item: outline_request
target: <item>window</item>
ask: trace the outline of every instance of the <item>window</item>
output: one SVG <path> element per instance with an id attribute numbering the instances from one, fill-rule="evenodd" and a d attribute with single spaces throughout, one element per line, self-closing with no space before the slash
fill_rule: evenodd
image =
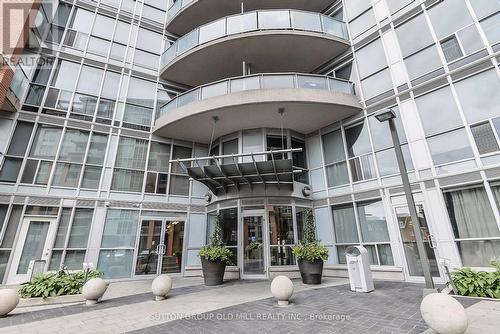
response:
<path id="1" fill-rule="evenodd" d="M 59 160 L 62 160 L 70 162 L 77 162 L 82 163 L 84 157 L 89 136 L 89 132 L 79 130 L 71 129 L 67 129 L 65 133 L 60 152 L 59 156 Z"/>
<path id="2" fill-rule="evenodd" d="M 464 0 L 445 0 L 429 9 L 428 13 L 438 39 L 440 39 L 473 22 Z"/>
<path id="3" fill-rule="evenodd" d="M 13 156 L 24 157 L 31 135 L 33 128 L 33 123 L 22 122 L 18 122 L 10 143 L 9 147 L 7 151 L 7 156 Z"/>
<path id="4" fill-rule="evenodd" d="M 225 155 L 238 154 L 238 138 L 232 140 L 226 141 L 222 143 L 222 154 Z M 234 163 L 233 159 L 231 158 L 226 158 L 224 159 L 223 160 L 223 164 L 230 164 Z M 237 158 L 234 159 L 237 161 Z"/>
<path id="5" fill-rule="evenodd" d="M 421 14 L 403 24 L 395 29 L 399 42 L 403 57 L 406 57 L 432 44 L 433 43 L 433 39 L 428 25 L 423 14 Z"/>
<path id="6" fill-rule="evenodd" d="M 134 250 L 135 244 L 138 219 L 138 211 L 127 210 L 109 209 L 107 213 L 101 244 L 98 262 L 97 269 L 102 272 L 104 278 L 127 278 L 131 276 Z"/>
<path id="7" fill-rule="evenodd" d="M 500 2 L 496 0 L 495 1 L 487 0 L 475 0 L 470 2 L 479 19 L 480 19 L 488 15 L 500 10 Z"/>
<path id="8" fill-rule="evenodd" d="M 475 141 L 477 147 L 480 154 L 485 154 L 495 152 L 500 150 L 500 148 L 496 138 L 493 130 L 489 122 L 488 123 L 484 123 L 471 126 L 471 131 Z"/>
<path id="9" fill-rule="evenodd" d="M 270 260 L 272 266 L 285 265 L 295 265 L 295 259 L 292 252 L 292 248 L 295 243 L 294 229 L 292 207 L 290 206 L 268 206 L 267 211 L 268 211 L 270 242 Z"/>
<path id="10" fill-rule="evenodd" d="M 444 55 L 447 61 L 448 62 L 452 62 L 452 61 L 462 57 L 463 55 L 462 51 L 455 35 L 452 36 L 440 42 Z"/>
<path id="11" fill-rule="evenodd" d="M 439 135 L 431 137 L 427 139 L 433 160 L 435 165 L 443 164 L 455 161 L 468 159 L 473 157 L 473 153 L 468 140 L 465 130 L 463 128 Z"/>
<path id="12" fill-rule="evenodd" d="M 346 2 L 345 7 L 346 14 L 348 19 L 351 20 L 365 11 L 369 8 L 371 7 L 371 3 L 369 1 L 361 0 L 352 0 L 348 2 Z"/>
<path id="13" fill-rule="evenodd" d="M 345 129 L 345 133 L 348 156 L 349 156 L 349 165 L 351 170 L 351 174 L 354 182 L 375 178 L 376 177 L 372 154 L 371 151 L 370 141 L 366 122 L 361 123 Z"/>
<path id="14" fill-rule="evenodd" d="M 346 264 L 345 253 L 346 248 L 351 245 L 361 244 L 367 249 L 371 265 L 394 265 L 387 226 L 384 207 L 381 200 L 374 200 L 374 201 L 355 203 L 355 207 L 357 211 L 358 223 L 356 220 L 355 210 L 352 204 L 341 205 L 332 207 L 334 229 L 337 247 L 338 259 L 339 263 Z"/>
<path id="15" fill-rule="evenodd" d="M 116 158 L 111 189 L 114 190 L 124 191 L 141 192 L 142 188 L 147 150 L 148 143 L 146 140 L 126 137 L 120 137 Z"/>
<path id="16" fill-rule="evenodd" d="M 29 82 L 27 76 L 21 66 L 17 65 L 10 85 L 10 89 L 15 95 L 18 99 L 22 99 L 27 88 L 29 84 Z"/>
<path id="17" fill-rule="evenodd" d="M 455 83 L 458 97 L 468 122 L 471 123 L 484 120 L 488 118 L 498 116 L 498 105 L 500 105 L 500 94 L 497 93 L 500 91 L 500 80 L 497 75 L 496 71 L 493 69 L 475 75 L 459 82 Z"/>
<path id="18" fill-rule="evenodd" d="M 335 236 L 336 243 L 357 243 L 359 242 L 354 211 L 352 204 L 340 206 L 333 206 L 333 220 Z"/>
<path id="19" fill-rule="evenodd" d="M 173 163 L 171 168 L 170 181 L 170 185 L 169 194 L 174 195 L 178 195 L 189 196 L 189 178 L 183 168 L 179 164 Z M 172 156 L 173 154 L 173 159 L 180 159 L 191 158 L 192 153 L 192 149 L 187 147 L 178 146 L 174 146 Z"/>
<path id="20" fill-rule="evenodd" d="M 148 170 L 146 182 L 146 187 L 145 192 L 151 193 L 166 194 L 167 188 L 168 173 L 169 169 L 170 161 L 170 152 L 171 146 L 169 145 L 156 142 L 151 142 L 148 166 Z"/>
<path id="21" fill-rule="evenodd" d="M 0 174 L 0 181 L 2 182 L 6 182 L 15 183 L 17 180 L 19 172 L 21 167 L 22 161 L 22 159 L 10 158 L 5 158 L 1 167 Z"/>
<path id="22" fill-rule="evenodd" d="M 13 205 L 10 213 L 10 217 L 4 217 L 1 224 L 4 226 L 5 223 L 7 225 L 4 231 L 3 239 L 0 243 L 0 282 L 3 282 L 4 277 L 12 247 L 14 243 L 15 238 L 19 223 L 20 223 L 23 209 L 23 205 Z M 2 206 L 1 212 L 5 212 L 5 215 L 7 210 L 7 206 Z"/>
<path id="23" fill-rule="evenodd" d="M 156 84 L 152 82 L 132 77 L 130 79 L 128 91 L 127 100 L 123 117 L 123 126 L 136 129 L 149 131 L 151 125 L 154 105 L 154 98 L 156 90 Z"/>
<path id="24" fill-rule="evenodd" d="M 352 75 L 352 62 L 349 63 L 335 70 L 334 73 L 335 77 L 338 78 L 348 80 L 353 80 Z"/>
<path id="25" fill-rule="evenodd" d="M 308 183 L 307 161 L 306 154 L 306 148 L 305 141 L 301 139 L 298 139 L 292 136 L 291 141 L 292 149 L 299 148 L 303 150 L 299 152 L 292 152 L 292 160 L 293 166 L 303 169 L 303 172 L 301 173 L 294 174 L 294 180 L 298 182 L 304 183 Z"/>
<path id="26" fill-rule="evenodd" d="M 139 28 L 134 61 L 135 64 L 148 68 L 156 70 L 158 67 L 160 56 L 162 41 L 162 35 L 149 30 L 143 28 Z"/>
<path id="27" fill-rule="evenodd" d="M 365 123 L 363 123 L 345 129 L 346 142 L 348 155 L 351 157 L 358 156 L 367 153 L 371 151 L 369 136 L 367 127 Z"/>
<path id="28" fill-rule="evenodd" d="M 93 12 L 85 10 L 81 8 L 75 8 L 74 14 L 70 22 L 67 32 L 67 37 L 64 42 L 65 45 L 72 47 L 78 50 L 84 50 L 86 42 L 88 38 L 93 20 L 94 14 Z"/>
<path id="29" fill-rule="evenodd" d="M 269 136 L 268 134 L 267 139 L 267 151 L 276 151 L 283 150 L 287 148 L 287 137 L 285 134 L 283 137 L 279 136 Z M 273 156 L 275 160 L 279 160 L 288 158 L 286 153 L 278 153 L 276 154 L 272 154 L 274 155 L 268 154 L 267 160 L 272 160 Z"/>
<path id="30" fill-rule="evenodd" d="M 453 96 L 450 87 L 445 87 L 416 98 L 415 100 L 426 136 L 463 126 L 463 123 Z"/>
<path id="31" fill-rule="evenodd" d="M 361 233 L 363 242 L 390 242 L 386 221 L 385 215 L 385 211 L 383 205 L 381 201 L 376 201 L 374 202 L 358 203 L 357 206 L 358 216 L 360 221 Z"/>
<path id="32" fill-rule="evenodd" d="M 71 10 L 71 5 L 63 3 L 59 3 L 57 10 L 51 25 L 50 26 L 46 40 L 46 41 L 57 44 L 61 42 L 65 27 L 67 23 Z M 45 20 L 47 19 L 45 16 Z M 44 34 L 39 34 L 42 35 Z"/>
<path id="33" fill-rule="evenodd" d="M 467 189 L 448 191 L 444 192 L 444 195 L 448 213 L 450 219 L 458 249 L 464 266 L 488 266 L 491 259 L 500 253 L 500 232 L 495 219 L 492 208 L 489 202 L 487 194 L 483 187 L 473 187 Z"/>
<path id="34" fill-rule="evenodd" d="M 359 74 L 361 79 L 362 79 L 388 66 L 385 56 L 384 50 L 381 39 L 379 39 L 360 49 L 356 53 L 356 57 L 359 70 Z"/>
<path id="35" fill-rule="evenodd" d="M 402 8 L 414 1 L 415 0 L 386 0 L 387 5 L 391 14 L 393 14 L 400 10 Z"/>
<path id="36" fill-rule="evenodd" d="M 328 187 L 332 187 L 347 184 L 349 183 L 349 179 L 342 135 L 341 130 L 336 130 L 322 136 L 325 165 L 328 183 Z"/>
<path id="37" fill-rule="evenodd" d="M 434 70 L 442 66 L 442 63 L 439 57 L 436 46 L 432 45 L 404 59 L 409 76 L 411 80 L 421 76 Z"/>
<path id="38" fill-rule="evenodd" d="M 93 133 L 91 139 L 85 167 L 84 166 L 84 170 L 83 177 L 81 187 L 91 189 L 98 189 L 102 170 L 102 166 L 104 162 L 104 158 L 106 150 L 108 137 L 107 135 L 97 133 Z"/>
<path id="39" fill-rule="evenodd" d="M 232 253 L 231 261 L 231 265 L 237 265 L 238 263 L 237 259 L 238 235 L 238 208 L 230 208 L 226 209 L 221 209 L 219 212 L 222 226 L 222 239 L 224 244 Z M 207 225 L 207 236 L 206 243 L 209 244 L 212 235 L 215 227 L 215 223 L 217 215 L 216 213 L 209 213 L 207 216 L 208 220 Z"/>
<path id="40" fill-rule="evenodd" d="M 70 270 L 81 270 L 85 257 L 87 245 L 93 214 L 93 209 L 75 208 L 77 209 L 63 208 L 57 231 L 49 264 L 49 270 L 59 270 L 60 267 L 66 267 Z M 72 213 L 74 215 L 72 220 L 71 218 Z"/>
<path id="41" fill-rule="evenodd" d="M 468 55 L 480 49 L 484 48 L 484 45 L 478 32 L 474 24 L 471 25 L 460 30 L 456 33 L 457 39 L 460 43 L 462 47 L 465 54 Z"/>
<path id="42" fill-rule="evenodd" d="M 80 65 L 75 63 L 64 60 L 59 60 L 54 73 L 44 107 L 47 108 L 56 109 L 60 111 L 68 111 L 70 104 L 70 100 L 72 93 L 75 88 L 77 78 Z M 47 112 L 45 108 L 43 112 Z"/>
<path id="43" fill-rule="evenodd" d="M 57 163 L 54 173 L 52 185 L 54 186 L 71 187 L 78 187 L 78 182 L 80 175 L 81 169 L 81 165 L 72 164 L 66 163 Z"/>
<path id="44" fill-rule="evenodd" d="M 495 44 L 500 41 L 500 34 L 499 30 L 500 22 L 500 13 L 498 13 L 480 22 L 481 26 L 483 29 L 488 41 L 491 45 Z"/>
<path id="45" fill-rule="evenodd" d="M 396 154 L 394 148 L 382 150 L 375 153 L 379 172 L 381 176 L 387 176 L 392 175 L 399 174 L 399 169 Z M 403 156 L 407 170 L 410 171 L 414 169 L 408 145 L 402 145 L 401 148 L 402 148 Z"/>
<path id="46" fill-rule="evenodd" d="M 53 127 L 48 125 L 40 124 L 37 129 L 27 162 L 23 174 L 21 181 L 23 183 L 33 183 L 46 185 L 48 181 L 62 133 L 62 128 Z"/>
<path id="47" fill-rule="evenodd" d="M 67 129 L 64 135 L 57 163 L 56 164 L 52 185 L 56 186 L 71 187 L 78 187 L 80 175 L 82 169 L 82 165 L 86 150 L 89 136 L 89 132 L 73 129 Z"/>
<path id="48" fill-rule="evenodd" d="M 349 23 L 350 32 L 352 37 L 355 38 L 367 31 L 371 28 L 375 26 L 377 22 L 373 9 L 369 9 L 361 15 Z M 369 5 L 370 5 L 370 1 L 363 1 Z"/>
<path id="49" fill-rule="evenodd" d="M 389 91 L 393 89 L 393 85 L 391 76 L 388 68 L 385 69 L 371 76 L 366 78 L 361 81 L 361 86 L 365 95 L 365 99 L 368 99 Z"/>

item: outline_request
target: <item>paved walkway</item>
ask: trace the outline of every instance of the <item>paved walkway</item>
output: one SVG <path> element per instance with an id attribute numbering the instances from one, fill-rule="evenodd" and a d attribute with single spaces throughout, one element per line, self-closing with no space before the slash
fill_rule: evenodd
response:
<path id="1" fill-rule="evenodd" d="M 421 333 L 427 329 L 420 317 L 419 309 L 422 287 L 418 285 L 398 282 L 377 281 L 375 285 L 376 290 L 370 294 L 350 293 L 346 279 L 326 278 L 321 286 L 307 286 L 294 279 L 295 290 L 292 307 L 278 308 L 269 291 L 270 281 L 231 281 L 216 287 L 205 287 L 200 278 L 175 278 L 174 287 L 165 301 L 155 302 L 150 291 L 151 280 L 111 283 L 102 303 L 89 307 L 79 303 L 51 306 L 38 306 L 19 308 L 12 315 L 0 319 L 0 333 L 122 333 L 126 332 L 149 333 L 312 333 Z M 477 300 L 459 299 L 464 306 L 477 305 Z M 479 315 L 486 306 L 476 306 L 469 310 Z M 498 316 L 500 309 L 490 307 L 490 316 Z M 489 334 L 487 330 L 482 330 L 480 334 Z"/>

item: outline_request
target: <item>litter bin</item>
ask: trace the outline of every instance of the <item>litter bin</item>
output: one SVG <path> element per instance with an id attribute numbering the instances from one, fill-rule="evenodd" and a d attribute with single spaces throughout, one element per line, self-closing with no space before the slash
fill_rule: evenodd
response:
<path id="1" fill-rule="evenodd" d="M 345 252 L 347 264 L 350 283 L 351 290 L 355 292 L 369 292 L 374 290 L 373 280 L 369 262 L 368 253 L 365 247 L 361 246 L 348 246 Z"/>

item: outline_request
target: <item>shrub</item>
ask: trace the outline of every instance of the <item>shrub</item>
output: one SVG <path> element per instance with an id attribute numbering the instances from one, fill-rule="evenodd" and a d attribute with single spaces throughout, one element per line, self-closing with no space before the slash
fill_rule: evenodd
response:
<path id="1" fill-rule="evenodd" d="M 85 275 L 85 271 L 71 272 L 71 273 L 64 270 L 60 270 L 55 273 L 46 273 L 35 276 L 31 282 L 24 283 L 19 290 L 19 294 L 23 298 L 43 297 L 43 298 L 60 296 L 63 295 L 72 295 L 81 293 L 81 290 L 84 284 Z M 87 279 L 98 277 L 102 274 L 96 270 L 90 270 Z"/>
<path id="2" fill-rule="evenodd" d="M 305 259 L 309 261 L 313 262 L 320 259 L 324 261 L 328 259 L 329 252 L 327 247 L 323 246 L 316 242 L 305 243 L 299 242 L 299 244 L 292 248 L 293 253 L 298 260 Z"/>
<path id="3" fill-rule="evenodd" d="M 211 237 L 210 238 L 210 244 L 202 247 L 198 253 L 198 257 L 199 256 L 211 261 L 215 261 L 220 260 L 228 265 L 231 261 L 232 254 L 230 250 L 225 247 L 223 241 L 223 234 L 221 224 L 221 217 L 219 213 L 216 218 L 215 223 L 215 227 Z"/>
<path id="4" fill-rule="evenodd" d="M 491 265 L 497 270 L 493 272 L 475 271 L 470 268 L 462 268 L 457 270 L 452 273 L 453 282 L 457 289 L 459 295 L 477 297 L 500 298 L 500 261 L 496 259 L 491 261 Z"/>
<path id="5" fill-rule="evenodd" d="M 199 256 L 211 261 L 216 261 L 220 259 L 223 262 L 228 263 L 232 261 L 230 259 L 232 255 L 231 251 L 223 246 L 215 246 L 207 245 L 202 247 L 198 253 Z"/>
<path id="6" fill-rule="evenodd" d="M 302 240 L 295 246 L 293 247 L 292 251 L 295 256 L 298 260 L 305 259 L 309 261 L 313 262 L 320 259 L 324 261 L 328 259 L 329 252 L 327 247 L 320 245 L 319 240 L 316 239 L 315 226 L 314 217 L 312 213 L 312 209 L 309 208 L 304 211 L 304 217 L 305 223 Z"/>

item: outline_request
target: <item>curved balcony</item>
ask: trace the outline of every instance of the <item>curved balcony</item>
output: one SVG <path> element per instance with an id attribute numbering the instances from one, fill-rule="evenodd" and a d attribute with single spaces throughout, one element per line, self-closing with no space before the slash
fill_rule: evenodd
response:
<path id="1" fill-rule="evenodd" d="M 241 75 L 243 62 L 250 65 L 252 73 L 281 72 L 312 72 L 321 65 L 344 52 L 350 47 L 345 23 L 321 14 L 290 10 L 270 10 L 268 11 L 258 11 L 226 17 L 198 28 L 180 38 L 167 49 L 162 56 L 162 67 L 161 76 L 168 80 L 191 86 L 195 86 L 229 77 Z"/>
<path id="2" fill-rule="evenodd" d="M 278 9 L 282 8 L 303 10 L 313 12 L 320 12 L 327 8 L 334 0 L 247 0 L 243 1 L 227 0 L 178 0 L 167 10 L 167 24 L 166 29 L 171 32 L 180 36 L 184 35 L 195 28 L 212 21 L 223 17 L 236 14 L 241 13 L 241 6 L 242 2 L 246 12 L 261 9 Z"/>
<path id="3" fill-rule="evenodd" d="M 361 107 L 354 91 L 354 85 L 347 81 L 319 75 L 290 73 L 292 74 L 263 74 L 238 77 L 212 83 L 188 91 L 171 100 L 158 111 L 153 132 L 157 135 L 208 144 L 212 135 L 214 117 L 218 118 L 213 138 L 219 137 L 243 129 L 270 127 L 280 127 L 281 117 L 277 110 L 284 109 L 283 126 L 301 133 L 309 133 L 360 111 Z"/>

